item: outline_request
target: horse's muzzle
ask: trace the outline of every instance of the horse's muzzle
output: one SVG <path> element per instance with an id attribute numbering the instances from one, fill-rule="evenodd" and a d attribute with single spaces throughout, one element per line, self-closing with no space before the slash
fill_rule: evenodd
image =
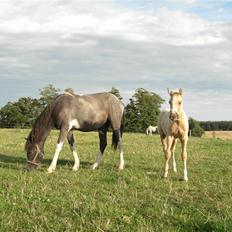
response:
<path id="1" fill-rule="evenodd" d="M 179 116 L 177 112 L 173 111 L 170 111 L 169 116 L 170 120 L 175 121 L 173 120 L 178 120 Z"/>
<path id="2" fill-rule="evenodd" d="M 37 167 L 37 165 L 34 165 L 30 163 L 27 163 L 26 169 L 29 173 L 30 172 L 36 169 Z"/>

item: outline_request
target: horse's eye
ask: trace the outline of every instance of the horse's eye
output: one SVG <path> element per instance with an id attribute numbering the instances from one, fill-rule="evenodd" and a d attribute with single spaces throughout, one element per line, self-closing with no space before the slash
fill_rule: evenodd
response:
<path id="1" fill-rule="evenodd" d="M 182 102 L 179 102 L 179 104 L 180 106 Z"/>

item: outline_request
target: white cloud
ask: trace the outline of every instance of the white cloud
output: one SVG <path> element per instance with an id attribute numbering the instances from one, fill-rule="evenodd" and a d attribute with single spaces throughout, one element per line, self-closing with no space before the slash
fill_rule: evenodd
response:
<path id="1" fill-rule="evenodd" d="M 184 87 L 190 95 L 194 92 L 198 97 L 202 90 L 206 95 L 218 89 L 220 97 L 218 99 L 223 102 L 222 107 L 228 104 L 228 100 L 222 101 L 224 92 L 231 88 L 232 58 L 231 40 L 232 36 L 232 25 L 208 21 L 196 14 L 186 12 L 179 10 L 171 10 L 166 7 L 154 10 L 126 8 L 111 1 L 67 1 L 23 0 L 17 1 L 9 0 L 0 2 L 0 85 L 4 92 L 8 81 L 12 80 L 9 85 L 17 85 L 21 83 L 27 83 L 28 88 L 26 92 L 32 94 L 50 82 L 61 88 L 71 87 L 82 93 L 94 92 L 107 90 L 114 86 L 118 87 L 122 92 L 123 96 L 128 99 L 136 88 L 143 87 L 161 94 L 165 98 L 167 87 L 174 88 Z M 206 104 L 200 101 L 200 97 L 193 98 L 189 97 L 186 102 L 189 114 L 200 118 L 197 114 L 205 116 L 199 109 L 203 109 L 209 112 L 214 109 L 213 105 L 215 101 L 208 99 L 212 104 Z M 19 96 L 19 91 L 24 91 L 26 87 L 22 84 L 22 88 L 17 88 L 14 92 Z M 185 3 L 194 4 L 196 1 L 185 1 Z M 227 99 L 232 96 L 228 94 Z M 8 96 L 6 92 L 3 96 Z M 232 113 L 228 113 L 232 118 Z"/>
<path id="2" fill-rule="evenodd" d="M 7 33 L 34 33 L 37 35 L 41 33 L 58 33 L 64 36 L 68 33 L 88 34 L 100 36 L 112 36 L 134 41 L 154 42 L 175 45 L 204 45 L 217 43 L 221 42 L 225 39 L 218 27 L 206 21 L 195 15 L 178 11 L 171 11 L 166 8 L 161 8 L 158 12 L 136 11 L 126 10 L 111 2 L 99 1 L 77 2 L 69 2 L 61 6 L 57 0 L 47 5 L 44 1 L 40 2 L 36 1 L 21 1 L 21 5 L 13 4 L 14 0 L 7 3 L 0 3 L 2 8 L 0 23 L 0 31 Z M 15 14 L 13 18 L 10 12 L 9 7 Z M 38 10 L 31 11 L 33 8 Z"/>

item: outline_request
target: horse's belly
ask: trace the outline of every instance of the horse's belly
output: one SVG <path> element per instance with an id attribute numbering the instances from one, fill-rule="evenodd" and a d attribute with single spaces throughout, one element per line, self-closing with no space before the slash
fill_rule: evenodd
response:
<path id="1" fill-rule="evenodd" d="M 95 131 L 102 127 L 104 124 L 103 122 L 91 122 L 85 121 L 82 123 L 83 124 L 79 126 L 81 127 L 77 129 L 84 132 L 92 131 Z"/>

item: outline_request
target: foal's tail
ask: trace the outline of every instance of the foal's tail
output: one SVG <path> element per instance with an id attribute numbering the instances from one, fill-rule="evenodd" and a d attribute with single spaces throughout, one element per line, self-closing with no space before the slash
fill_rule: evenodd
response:
<path id="1" fill-rule="evenodd" d="M 112 146 L 114 150 L 116 150 L 118 146 L 119 142 L 119 141 L 122 137 L 124 129 L 125 117 L 125 111 L 123 111 L 123 113 L 121 121 L 120 129 L 116 130 L 113 129 L 112 140 Z"/>

